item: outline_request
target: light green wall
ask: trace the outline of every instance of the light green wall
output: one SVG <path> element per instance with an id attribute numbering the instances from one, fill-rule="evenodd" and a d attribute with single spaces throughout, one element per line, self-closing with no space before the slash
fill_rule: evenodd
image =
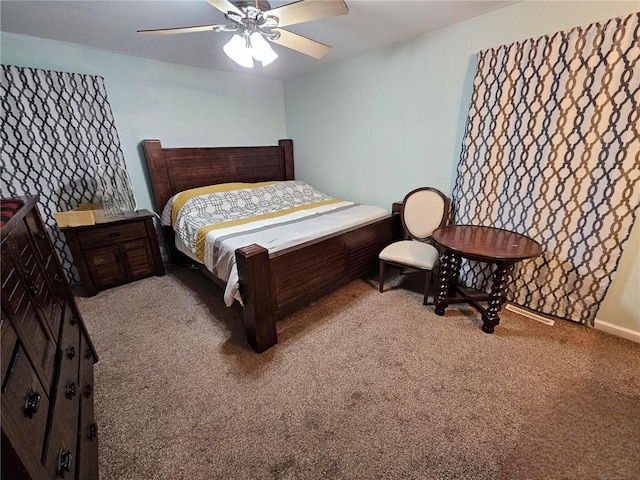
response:
<path id="1" fill-rule="evenodd" d="M 334 195 L 389 208 L 392 202 L 402 199 L 405 193 L 418 186 L 431 185 L 451 194 L 472 88 L 472 78 L 475 71 L 475 54 L 481 50 L 640 11 L 640 2 L 522 2 L 429 34 L 340 63 L 314 73 L 285 81 L 286 124 L 288 137 L 295 139 L 296 176 Z M 598 319 L 640 332 L 638 230 L 637 226 L 625 252 Z"/>
<path id="2" fill-rule="evenodd" d="M 634 332 L 640 333 L 640 217 L 635 223 L 625 250 L 622 256 L 616 273 L 598 313 L 597 318 L 602 321 L 626 328 Z"/>
<path id="3" fill-rule="evenodd" d="M 0 33 L 0 62 L 5 64 L 97 75 L 103 77 L 138 206 L 151 209 L 153 205 L 150 187 L 146 179 L 146 168 L 139 144 L 142 139 L 160 139 L 165 147 L 201 146 L 272 145 L 285 136 L 284 101 L 283 82 L 243 75 L 183 66 L 90 49 L 70 44 L 5 33 Z"/>
<path id="4" fill-rule="evenodd" d="M 294 138 L 297 176 L 334 195 L 387 207 L 415 186 L 429 184 L 451 193 L 472 86 L 476 51 L 634 12 L 640 9 L 637 2 L 525 2 L 386 48 L 283 83 L 279 81 L 181 66 L 89 49 L 73 45 L 0 32 L 0 63 L 99 75 L 104 79 L 139 208 L 149 208 L 153 205 L 138 143 L 144 138 L 159 138 L 165 146 L 208 145 L 248 145 L 273 144 L 280 138 Z M 597 318 L 640 333 L 640 223 L 638 221 Z"/>

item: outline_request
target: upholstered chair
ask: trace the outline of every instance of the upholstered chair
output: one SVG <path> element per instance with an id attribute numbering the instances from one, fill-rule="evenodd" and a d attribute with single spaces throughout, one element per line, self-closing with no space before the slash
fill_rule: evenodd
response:
<path id="1" fill-rule="evenodd" d="M 379 278 L 380 292 L 383 293 L 385 263 L 404 268 L 424 270 L 426 274 L 423 304 L 427 304 L 428 295 L 433 270 L 438 262 L 439 252 L 430 242 L 432 232 L 447 223 L 451 202 L 442 192 L 430 187 L 422 187 L 409 192 L 403 200 L 401 210 L 401 220 L 404 231 L 405 239 L 391 244 L 384 248 L 379 255 Z"/>

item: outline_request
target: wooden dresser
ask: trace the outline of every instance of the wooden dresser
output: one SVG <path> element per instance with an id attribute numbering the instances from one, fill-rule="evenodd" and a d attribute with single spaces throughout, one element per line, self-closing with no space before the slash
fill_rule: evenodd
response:
<path id="1" fill-rule="evenodd" d="M 140 210 L 125 218 L 89 226 L 67 227 L 60 229 L 64 234 L 74 259 L 74 263 L 79 273 L 84 291 L 87 296 L 93 296 L 99 291 L 154 275 L 163 276 L 165 271 L 160 253 L 156 230 L 153 224 L 153 214 L 146 210 Z"/>
<path id="2" fill-rule="evenodd" d="M 93 367 L 97 357 L 37 207 L 37 197 L 21 198 L 24 203 L 1 229 L 1 382 L 1 475 L 3 479 L 75 479 L 89 480 L 98 478 L 98 443 L 93 402 Z"/>

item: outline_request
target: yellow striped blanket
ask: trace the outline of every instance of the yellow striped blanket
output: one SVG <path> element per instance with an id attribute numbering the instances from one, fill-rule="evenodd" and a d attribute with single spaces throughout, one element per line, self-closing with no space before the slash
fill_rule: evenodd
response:
<path id="1" fill-rule="evenodd" d="M 163 211 L 162 224 L 172 226 L 176 233 L 176 247 L 193 259 L 203 264 L 219 278 L 226 282 L 225 302 L 229 307 L 235 298 L 242 303 L 238 290 L 237 270 L 235 264 L 235 249 L 257 242 L 272 252 L 388 215 L 388 211 L 379 207 L 367 206 L 341 200 L 321 192 L 301 181 L 283 181 L 285 182 L 237 183 L 216 185 L 189 190 L 173 196 Z"/>

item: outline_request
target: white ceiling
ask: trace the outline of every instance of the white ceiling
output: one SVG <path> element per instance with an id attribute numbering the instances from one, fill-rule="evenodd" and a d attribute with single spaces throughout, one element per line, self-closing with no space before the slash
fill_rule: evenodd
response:
<path id="1" fill-rule="evenodd" d="M 512 1 L 447 0 L 441 1 L 413 0 L 346 0 L 349 10 L 348 14 L 292 26 L 286 29 L 332 46 L 331 51 L 320 61 L 278 45 L 272 45 L 280 57 L 269 66 L 246 69 L 235 64 L 222 52 L 222 47 L 231 37 L 231 33 L 204 32 L 161 36 L 146 36 L 138 34 L 136 30 L 227 23 L 224 15 L 205 0 L 77 1 L 11 1 L 1 0 L 0 5 L 0 27 L 2 31 L 78 44 L 92 48 L 174 63 L 279 79 L 288 79 L 364 53 L 516 3 Z M 272 8 L 293 2 L 289 1 L 270 1 Z"/>

